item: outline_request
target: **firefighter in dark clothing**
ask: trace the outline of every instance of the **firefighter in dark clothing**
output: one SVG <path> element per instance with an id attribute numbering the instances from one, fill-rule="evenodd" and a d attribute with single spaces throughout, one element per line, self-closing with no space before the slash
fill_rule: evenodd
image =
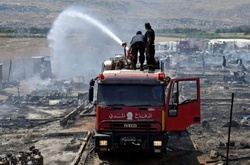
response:
<path id="1" fill-rule="evenodd" d="M 155 47 L 154 43 L 155 37 L 155 33 L 153 29 L 151 27 L 150 23 L 145 23 L 145 29 L 147 30 L 145 34 L 146 42 L 145 46 L 146 54 L 147 63 L 149 70 L 154 70 L 156 64 L 155 59 Z"/>
<path id="2" fill-rule="evenodd" d="M 145 53 L 145 38 L 141 31 L 137 31 L 136 35 L 134 36 L 133 37 L 130 43 L 130 46 L 128 52 L 131 52 L 132 50 L 132 69 L 136 69 L 137 60 L 138 56 L 138 52 L 139 50 L 139 54 L 140 70 L 143 71 L 143 64 L 145 60 L 144 51 Z"/>

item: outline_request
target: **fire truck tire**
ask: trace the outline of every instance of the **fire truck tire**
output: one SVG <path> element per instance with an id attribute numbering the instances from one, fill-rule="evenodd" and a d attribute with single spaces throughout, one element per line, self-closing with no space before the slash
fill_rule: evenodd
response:
<path id="1" fill-rule="evenodd" d="M 98 151 L 97 154 L 100 159 L 105 157 L 107 153 L 104 151 Z"/>
<path id="2" fill-rule="evenodd" d="M 162 153 L 155 153 L 155 157 L 159 159 L 162 159 L 164 154 L 165 153 L 160 152 Z"/>

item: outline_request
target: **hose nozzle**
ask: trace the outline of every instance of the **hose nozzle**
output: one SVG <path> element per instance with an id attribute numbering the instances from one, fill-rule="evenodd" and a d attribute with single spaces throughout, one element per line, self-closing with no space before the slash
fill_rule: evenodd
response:
<path id="1" fill-rule="evenodd" d="M 123 41 L 122 43 L 122 47 L 126 47 L 127 46 L 127 42 Z"/>

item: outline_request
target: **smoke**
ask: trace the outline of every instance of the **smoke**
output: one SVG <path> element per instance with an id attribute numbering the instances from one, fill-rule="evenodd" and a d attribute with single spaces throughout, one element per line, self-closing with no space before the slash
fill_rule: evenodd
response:
<path id="1" fill-rule="evenodd" d="M 48 38 L 51 50 L 51 58 L 52 70 L 56 77 L 60 79 L 70 79 L 76 76 L 84 76 L 86 82 L 90 79 L 96 76 L 100 73 L 101 69 L 101 63 L 105 60 L 115 56 L 115 54 L 122 53 L 123 49 L 121 45 L 122 42 L 109 28 L 99 21 L 91 16 L 91 13 L 79 8 L 71 7 L 61 13 L 55 21 L 51 30 L 48 36 Z"/>

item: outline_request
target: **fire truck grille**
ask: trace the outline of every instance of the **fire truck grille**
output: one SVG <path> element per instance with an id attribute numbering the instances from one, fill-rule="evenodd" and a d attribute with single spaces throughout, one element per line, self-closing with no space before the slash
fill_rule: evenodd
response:
<path id="1" fill-rule="evenodd" d="M 161 129 L 161 124 L 160 122 L 152 121 L 148 122 L 150 121 L 130 122 L 120 122 L 114 121 L 116 122 L 110 121 L 105 121 L 100 124 L 100 126 L 101 130 L 110 131 L 160 131 Z"/>

